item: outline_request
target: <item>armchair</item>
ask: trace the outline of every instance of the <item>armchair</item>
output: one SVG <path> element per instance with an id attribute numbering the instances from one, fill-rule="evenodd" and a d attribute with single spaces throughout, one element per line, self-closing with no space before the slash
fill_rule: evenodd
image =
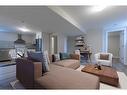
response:
<path id="1" fill-rule="evenodd" d="M 101 65 L 110 66 L 112 67 L 112 59 L 113 55 L 110 53 L 97 53 L 96 55 L 95 53 L 95 60 L 98 64 L 98 61 Z M 102 55 L 107 54 L 108 55 L 108 59 L 104 60 L 106 59 L 101 59 L 100 56 L 102 54 Z"/>

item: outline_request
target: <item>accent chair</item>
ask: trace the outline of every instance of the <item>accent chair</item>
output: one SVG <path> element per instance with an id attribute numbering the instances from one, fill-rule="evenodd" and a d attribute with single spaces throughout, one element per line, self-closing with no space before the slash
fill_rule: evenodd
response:
<path id="1" fill-rule="evenodd" d="M 112 59 L 113 55 L 110 53 L 99 53 L 95 54 L 95 59 L 96 63 L 101 65 L 110 66 L 112 67 Z"/>

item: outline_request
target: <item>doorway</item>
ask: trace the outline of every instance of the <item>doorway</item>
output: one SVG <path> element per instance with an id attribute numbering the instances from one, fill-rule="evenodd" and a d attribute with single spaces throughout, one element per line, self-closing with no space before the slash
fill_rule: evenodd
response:
<path id="1" fill-rule="evenodd" d="M 53 54 L 57 53 L 57 36 L 51 36 L 50 43 L 51 41 L 51 54 Z"/>
<path id="2" fill-rule="evenodd" d="M 123 51 L 120 51 L 120 57 L 121 63 L 124 63 L 122 64 L 127 65 L 127 56 L 126 52 L 127 52 L 126 48 L 127 46 L 126 41 L 127 43 L 127 37 L 126 39 L 127 35 L 127 28 L 125 27 L 112 27 L 114 28 L 109 28 L 104 30 L 103 35 L 103 52 L 108 52 L 108 33 L 113 32 L 122 31 L 120 34 L 121 37 L 120 38 L 121 43 L 120 41 L 121 44 L 122 42 L 121 47 L 124 49 L 119 49 Z M 121 56 L 122 56 L 122 57 L 121 58 Z"/>
<path id="3" fill-rule="evenodd" d="M 124 63 L 124 54 L 123 56 L 124 52 L 124 35 L 122 34 L 124 34 L 122 30 L 120 31 L 113 31 L 108 33 L 108 52 L 112 53 L 113 55 L 113 60 L 114 58 L 117 62 Z"/>

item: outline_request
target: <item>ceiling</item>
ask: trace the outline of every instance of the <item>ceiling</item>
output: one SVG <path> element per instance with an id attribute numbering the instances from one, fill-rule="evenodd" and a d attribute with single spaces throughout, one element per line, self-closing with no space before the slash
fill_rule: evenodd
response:
<path id="1" fill-rule="evenodd" d="M 126 21 L 127 23 L 127 6 L 109 6 L 102 11 L 100 12 L 94 13 L 96 12 L 92 12 L 92 6 L 58 6 L 56 7 L 64 12 L 75 21 L 72 22 L 76 22 L 78 24 L 78 28 L 81 30 L 83 30 L 87 32 L 89 30 L 94 29 L 98 29 L 102 28 L 100 29 L 107 27 L 108 25 L 112 26 L 110 25 L 116 25 L 120 23 L 120 22 L 124 22 Z M 74 24 L 75 26 L 75 23 Z"/>
<path id="2" fill-rule="evenodd" d="M 91 10 L 92 7 L 90 6 L 0 6 L 0 32 L 18 32 L 20 31 L 16 28 L 18 27 L 25 26 L 31 30 L 31 32 L 43 32 L 54 33 L 54 32 L 58 33 L 62 33 L 69 36 L 74 36 L 83 34 L 87 32 L 92 29 L 101 29 L 106 27 L 109 25 L 116 25 L 123 21 L 125 22 L 126 21 L 127 23 L 127 14 L 126 9 L 127 11 L 127 6 L 110 6 L 102 11 L 103 12 L 93 13 Z"/>
<path id="3" fill-rule="evenodd" d="M 57 14 L 47 7 L 45 6 L 0 6 L 0 32 L 18 32 L 20 31 L 16 28 L 24 26 L 30 29 L 32 33 L 33 32 L 41 32 L 54 33 L 52 32 L 60 33 L 64 33 L 66 35 L 79 35 L 83 33 L 79 30 L 79 29 L 69 22 Z"/>

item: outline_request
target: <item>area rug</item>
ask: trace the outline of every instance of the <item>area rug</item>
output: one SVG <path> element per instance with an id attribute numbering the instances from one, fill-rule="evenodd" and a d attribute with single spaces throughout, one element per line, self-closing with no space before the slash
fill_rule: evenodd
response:
<path id="1" fill-rule="evenodd" d="M 117 72 L 119 79 L 119 87 L 115 87 L 107 84 L 101 83 L 100 84 L 100 89 L 127 89 L 127 76 L 122 72 L 117 71 Z M 81 65 L 77 70 L 77 71 L 81 71 L 82 68 L 84 68 L 84 65 Z"/>

